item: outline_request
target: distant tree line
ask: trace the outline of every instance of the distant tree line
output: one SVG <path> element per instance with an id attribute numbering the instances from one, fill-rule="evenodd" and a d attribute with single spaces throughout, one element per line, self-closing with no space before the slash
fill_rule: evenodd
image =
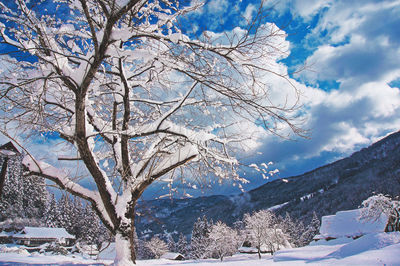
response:
<path id="1" fill-rule="evenodd" d="M 193 226 L 190 241 L 181 233 L 177 241 L 170 234 L 153 236 L 150 240 L 142 239 L 137 239 L 138 253 L 138 259 L 151 259 L 158 258 L 167 251 L 181 253 L 185 258 L 196 259 L 216 258 L 221 260 L 238 252 L 238 248 L 243 246 L 256 248 L 260 258 L 263 245 L 272 253 L 284 247 L 299 247 L 304 246 L 310 243 L 319 230 L 320 222 L 316 214 L 314 213 L 310 223 L 305 225 L 300 221 L 293 219 L 287 212 L 285 217 L 275 215 L 272 211 L 266 210 L 262 210 L 251 214 L 246 214 L 242 220 L 238 221 L 231 227 L 220 221 L 215 222 L 208 220 L 206 216 L 199 217 Z"/>
<path id="2" fill-rule="evenodd" d="M 0 200 L 0 229 L 10 231 L 20 230 L 25 226 L 61 227 L 66 229 L 69 233 L 74 235 L 79 242 L 87 244 L 95 244 L 100 246 L 102 242 L 109 238 L 107 231 L 96 214 L 89 205 L 78 198 L 72 197 L 67 194 L 62 195 L 60 199 L 56 201 L 55 194 L 47 192 L 45 179 L 37 176 L 24 176 L 21 161 L 23 156 L 14 156 L 8 160 L 7 167 L 8 165 Z M 5 158 L 3 155 L 0 159 L 0 166 L 3 165 Z"/>

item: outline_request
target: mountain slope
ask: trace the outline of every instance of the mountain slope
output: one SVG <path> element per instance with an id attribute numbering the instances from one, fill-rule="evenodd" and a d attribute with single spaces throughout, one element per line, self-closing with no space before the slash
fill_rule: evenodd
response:
<path id="1" fill-rule="evenodd" d="M 306 222 L 311 218 L 314 210 L 319 217 L 325 215 L 332 214 L 337 211 L 357 208 L 363 200 L 375 193 L 382 193 L 396 196 L 400 196 L 400 130 L 348 157 L 300 175 L 270 182 L 246 193 L 232 196 L 214 196 L 189 199 L 167 199 L 142 202 L 137 210 L 141 213 L 137 221 L 138 232 L 147 232 L 151 234 L 165 232 L 182 232 L 186 234 L 190 234 L 193 224 L 198 217 L 204 215 L 215 220 L 221 220 L 230 224 L 239 219 L 246 213 L 256 210 L 269 208 L 282 215 L 286 212 Z"/>

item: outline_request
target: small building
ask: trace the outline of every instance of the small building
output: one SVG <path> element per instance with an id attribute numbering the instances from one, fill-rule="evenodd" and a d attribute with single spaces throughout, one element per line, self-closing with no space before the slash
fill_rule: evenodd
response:
<path id="1" fill-rule="evenodd" d="M 14 242 L 12 241 L 12 237 L 13 233 L 11 232 L 2 231 L 1 233 L 0 231 L 0 244 L 6 244 Z"/>
<path id="2" fill-rule="evenodd" d="M 36 227 L 25 227 L 21 231 L 13 235 L 12 237 L 17 244 L 28 246 L 38 246 L 47 243 L 57 242 L 61 245 L 66 246 L 70 246 L 74 244 L 75 237 L 67 232 L 64 228 L 58 228 Z"/>
<path id="3" fill-rule="evenodd" d="M 333 239 L 342 238 L 351 238 L 355 239 L 367 234 L 373 233 L 384 232 L 388 221 L 388 217 L 382 214 L 380 218 L 376 220 L 372 220 L 360 219 L 361 214 L 363 209 L 354 209 L 356 210 L 340 211 L 335 214 L 336 215 L 323 216 L 321 221 L 320 234 L 316 235 L 313 240 L 317 241 L 323 239 L 328 241 Z"/>
<path id="4" fill-rule="evenodd" d="M 160 257 L 161 259 L 176 260 L 183 260 L 185 259 L 183 255 L 179 253 L 169 252 L 166 253 Z"/>

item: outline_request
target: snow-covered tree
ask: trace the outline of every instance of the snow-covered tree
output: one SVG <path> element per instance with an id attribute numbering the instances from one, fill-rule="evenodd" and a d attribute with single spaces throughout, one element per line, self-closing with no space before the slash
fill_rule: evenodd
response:
<path id="1" fill-rule="evenodd" d="M 166 241 L 168 249 L 171 252 L 177 252 L 176 244 L 174 239 L 173 238 L 171 234 L 168 234 Z"/>
<path id="2" fill-rule="evenodd" d="M 32 176 L 21 176 L 23 184 L 23 192 L 24 196 L 23 198 L 23 202 L 25 217 L 30 218 L 35 218 L 39 219 L 43 217 L 45 211 L 48 198 L 48 193 L 46 189 L 46 185 L 44 177 Z"/>
<path id="3" fill-rule="evenodd" d="M 13 219 L 15 218 L 37 220 L 38 225 L 42 222 L 44 213 L 46 208 L 47 199 L 48 195 L 45 184 L 45 181 L 43 177 L 29 176 L 23 176 L 22 155 L 16 155 L 9 157 L 0 155 L 0 167 L 7 161 L 4 171 L 6 170 L 1 190 L 0 207 L 0 221 L 6 219 Z"/>
<path id="4" fill-rule="evenodd" d="M 183 16 L 200 8 L 203 3 L 191 0 L 189 5 L 177 0 L 108 0 L 22 1 L 0 2 L 0 41 L 13 51 L 12 56 L 1 57 L 9 68 L 3 70 L 0 80 L 1 116 L 2 130 L 29 137 L 45 132 L 55 133 L 77 155 L 75 159 L 83 162 L 96 188 L 92 190 L 81 186 L 72 175 L 28 154 L 23 161 L 30 173 L 50 179 L 63 189 L 90 202 L 105 225 L 116 237 L 117 253 L 115 263 L 132 264 L 135 260 L 133 230 L 136 204 L 143 193 L 155 180 L 191 177 L 197 174 L 201 178 L 231 179 L 235 182 L 246 182 L 238 174 L 238 161 L 235 156 L 241 147 L 254 147 L 254 129 L 262 132 L 266 130 L 285 135 L 291 130 L 296 133 L 302 133 L 296 121 L 299 94 L 294 87 L 273 89 L 269 85 L 269 78 L 287 78 L 287 72 L 275 62 L 284 56 L 288 47 L 284 32 L 273 24 L 265 22 L 262 5 L 246 26 L 222 33 L 204 32 L 196 38 L 181 20 Z"/>
<path id="5" fill-rule="evenodd" d="M 211 230 L 209 235 L 210 243 L 208 247 L 209 252 L 215 257 L 222 261 L 224 257 L 234 255 L 237 251 L 240 244 L 239 237 L 236 230 L 233 229 L 228 226 L 220 221 L 211 226 Z"/>
<path id="6" fill-rule="evenodd" d="M 391 198 L 382 194 L 378 194 L 370 197 L 362 202 L 362 208 L 360 219 L 363 219 L 371 221 L 375 221 L 379 219 L 384 213 L 388 218 L 388 223 L 386 227 L 385 231 L 400 231 L 400 201 Z"/>
<path id="7" fill-rule="evenodd" d="M 311 221 L 305 229 L 301 237 L 302 241 L 304 244 L 305 245 L 309 244 L 313 239 L 315 235 L 317 235 L 319 232 L 320 225 L 320 221 L 316 213 L 314 212 L 313 211 L 313 216 Z"/>
<path id="8" fill-rule="evenodd" d="M 177 252 L 181 254 L 186 258 L 189 254 L 190 249 L 189 244 L 186 237 L 183 233 L 180 233 L 178 240 L 175 244 L 175 252 Z"/>
<path id="9" fill-rule="evenodd" d="M 60 227 L 61 227 L 65 228 L 68 232 L 72 233 L 74 229 L 74 222 L 75 224 L 74 215 L 74 207 L 73 202 L 71 199 L 70 195 L 64 193 L 58 201 L 58 208 L 60 213 L 60 217 L 59 217 L 61 222 Z"/>
<path id="10" fill-rule="evenodd" d="M 257 248 L 259 257 L 261 260 L 261 249 L 263 245 L 270 247 L 270 242 L 275 240 L 273 236 L 274 225 L 276 224 L 276 216 L 271 211 L 267 210 L 261 210 L 252 214 L 245 214 L 243 219 L 245 224 L 245 229 L 248 235 L 249 240 L 253 246 Z"/>
<path id="11" fill-rule="evenodd" d="M 145 244 L 148 250 L 150 251 L 152 260 L 153 259 L 157 259 L 161 257 L 164 254 L 168 252 L 168 247 L 166 243 L 164 241 L 157 237 L 153 237 L 148 241 L 145 242 Z"/>
<path id="12" fill-rule="evenodd" d="M 207 258 L 209 254 L 208 253 L 208 248 L 210 244 L 210 242 L 209 235 L 211 231 L 212 224 L 213 223 L 208 221 L 206 216 L 204 215 L 202 218 L 198 217 L 197 221 L 194 223 L 191 236 L 190 253 L 190 257 L 193 259 L 200 259 Z"/>
<path id="13" fill-rule="evenodd" d="M 3 165 L 4 161 L 7 160 L 7 165 L 5 178 L 3 186 L 2 191 L 0 202 L 0 208 L 1 220 L 4 220 L 8 218 L 25 218 L 23 206 L 24 196 L 24 186 L 22 178 L 21 157 L 14 157 L 9 159 L 3 156 L 4 157 L 0 157 L 0 165 Z"/>
<path id="14" fill-rule="evenodd" d="M 47 204 L 46 210 L 44 216 L 46 225 L 49 227 L 57 228 L 62 226 L 61 215 L 61 213 L 57 203 L 57 201 L 54 194 L 51 194 L 50 198 Z"/>

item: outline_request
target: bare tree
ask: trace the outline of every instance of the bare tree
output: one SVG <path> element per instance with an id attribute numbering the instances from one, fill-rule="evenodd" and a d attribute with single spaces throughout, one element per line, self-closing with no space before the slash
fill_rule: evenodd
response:
<path id="1" fill-rule="evenodd" d="M 210 245 L 208 247 L 209 254 L 219 258 L 222 262 L 224 257 L 233 255 L 237 252 L 239 245 L 239 237 L 237 231 L 231 228 L 225 224 L 220 221 L 219 220 L 216 224 L 212 225 L 211 230 L 209 237 L 210 241 Z"/>
<path id="2" fill-rule="evenodd" d="M 31 156 L 25 156 L 23 163 L 31 173 L 52 180 L 61 188 L 90 202 L 105 225 L 116 237 L 117 253 L 116 264 L 130 264 L 135 262 L 134 239 L 134 217 L 136 203 L 143 193 L 154 181 L 163 178 L 167 181 L 188 176 L 200 180 L 212 176 L 218 179 L 232 179 L 236 182 L 246 181 L 237 174 L 238 162 L 235 155 L 254 135 L 245 127 L 257 124 L 276 134 L 282 134 L 278 129 L 287 128 L 298 134 L 304 133 L 296 124 L 298 92 L 294 89 L 278 101 L 271 93 L 267 77 L 277 76 L 287 80 L 285 72 L 271 66 L 286 53 L 285 33 L 273 24 L 264 23 L 263 6 L 244 29 L 237 28 L 222 34 L 205 31 L 197 38 L 190 35 L 179 23 L 179 18 L 201 7 L 201 4 L 183 5 L 174 0 L 103 0 L 27 1 L 18 0 L 0 3 L 0 41 L 14 51 L 8 56 L 3 56 L 2 60 L 9 68 L 2 71 L 0 90 L 3 132 L 20 132 L 24 137 L 47 132 L 54 132 L 77 153 L 78 157 L 65 159 L 82 161 L 97 188 L 93 191 L 80 185 L 73 176 Z"/>
<path id="3" fill-rule="evenodd" d="M 163 255 L 168 252 L 168 247 L 166 243 L 162 240 L 157 237 L 154 237 L 149 240 L 150 241 L 145 242 L 146 247 L 149 251 L 151 253 L 151 257 L 154 259 L 158 259 Z"/>
<path id="4" fill-rule="evenodd" d="M 276 231 L 274 227 L 276 223 L 276 216 L 271 211 L 267 210 L 261 210 L 252 214 L 245 214 L 243 218 L 245 226 L 245 231 L 247 234 L 246 238 L 251 242 L 251 244 L 257 248 L 259 259 L 261 259 L 261 251 L 263 246 L 268 248 L 273 251 L 276 238 Z"/>
<path id="5" fill-rule="evenodd" d="M 388 196 L 382 194 L 378 194 L 370 197 L 362 202 L 362 207 L 360 217 L 361 220 L 372 221 L 376 221 L 382 218 L 383 215 L 387 217 L 388 221 L 385 230 L 387 232 L 396 231 L 400 231 L 400 201 L 392 199 Z"/>

